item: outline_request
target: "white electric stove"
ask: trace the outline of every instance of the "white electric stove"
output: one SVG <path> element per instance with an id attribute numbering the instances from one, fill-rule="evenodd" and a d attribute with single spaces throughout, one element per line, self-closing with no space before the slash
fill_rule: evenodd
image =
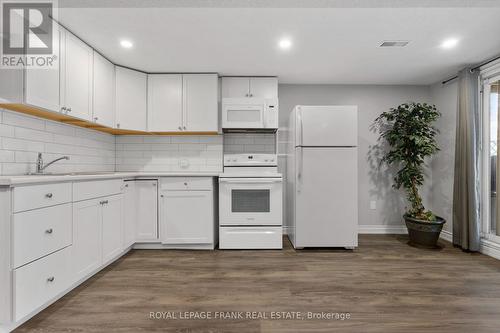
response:
<path id="1" fill-rule="evenodd" d="M 277 154 L 225 154 L 224 159 L 224 172 L 219 175 L 219 249 L 282 249 L 282 176 L 277 170 Z"/>

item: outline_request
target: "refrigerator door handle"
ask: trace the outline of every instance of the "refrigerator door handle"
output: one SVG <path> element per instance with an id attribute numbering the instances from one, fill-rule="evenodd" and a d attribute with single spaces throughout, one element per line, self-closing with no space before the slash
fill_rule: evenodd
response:
<path id="1" fill-rule="evenodd" d="M 297 112 L 298 110 L 297 116 L 299 123 L 299 143 L 295 145 L 297 146 L 302 146 L 303 142 L 303 121 L 302 110 L 299 106 Z"/>
<path id="2" fill-rule="evenodd" d="M 302 179 L 301 181 L 302 176 L 303 160 L 302 152 L 302 148 L 300 146 L 297 150 L 298 165 L 297 178 L 297 192 L 299 192 L 301 191 L 301 187 Z"/>

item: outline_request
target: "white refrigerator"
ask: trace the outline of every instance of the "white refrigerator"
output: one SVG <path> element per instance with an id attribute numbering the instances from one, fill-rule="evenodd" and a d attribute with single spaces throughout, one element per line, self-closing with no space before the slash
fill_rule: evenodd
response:
<path id="1" fill-rule="evenodd" d="M 314 247 L 338 247 L 353 248 L 358 246 L 358 179 L 357 163 L 358 159 L 357 120 L 357 106 L 296 106 L 290 115 L 289 130 L 289 143 L 287 151 L 287 227 L 288 236 L 295 248 Z"/>

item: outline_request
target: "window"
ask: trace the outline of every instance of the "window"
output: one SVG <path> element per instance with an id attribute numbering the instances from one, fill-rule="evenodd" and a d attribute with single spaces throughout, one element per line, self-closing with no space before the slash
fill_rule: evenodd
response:
<path id="1" fill-rule="evenodd" d="M 487 204 L 483 208 L 483 216 L 488 218 L 483 219 L 483 223 L 482 232 L 484 237 L 498 241 L 500 241 L 500 182 L 497 181 L 497 170 L 500 170 L 500 157 L 498 153 L 499 141 L 499 128 L 500 106 L 499 100 L 500 86 L 500 75 L 484 78 L 482 82 L 483 92 L 483 117 L 484 121 L 483 128 L 483 142 L 485 143 L 483 149 L 483 162 L 484 182 L 483 197 L 487 197 L 489 200 L 482 200 Z"/>

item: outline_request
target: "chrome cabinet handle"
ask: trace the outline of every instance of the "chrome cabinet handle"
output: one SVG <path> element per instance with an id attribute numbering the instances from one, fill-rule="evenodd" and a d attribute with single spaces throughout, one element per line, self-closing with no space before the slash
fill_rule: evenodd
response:
<path id="1" fill-rule="evenodd" d="M 180 130 L 182 130 L 182 127 L 180 126 L 177 128 Z"/>
<path id="2" fill-rule="evenodd" d="M 98 117 L 94 117 L 94 121 L 97 122 L 98 121 Z"/>
<path id="3" fill-rule="evenodd" d="M 249 94 L 249 97 L 253 97 L 253 94 Z"/>
<path id="4" fill-rule="evenodd" d="M 117 123 L 116 126 L 118 128 L 120 128 L 120 123 Z"/>
<path id="5" fill-rule="evenodd" d="M 110 201 L 107 200 L 103 201 L 103 204 L 108 204 L 109 202 Z"/>
<path id="6" fill-rule="evenodd" d="M 66 112 L 71 112 L 73 110 L 70 108 L 65 109 L 68 111 Z"/>
<path id="7" fill-rule="evenodd" d="M 48 278 L 47 279 L 48 282 L 52 282 L 56 279 L 54 278 L 56 277 L 52 276 Z"/>
<path id="8" fill-rule="evenodd" d="M 129 185 L 127 184 L 125 184 L 125 187 L 129 187 Z"/>
<path id="9" fill-rule="evenodd" d="M 183 129 L 186 130 L 186 126 L 184 126 Z"/>
<path id="10" fill-rule="evenodd" d="M 249 96 L 248 92 L 245 96 L 245 97 L 249 97 Z"/>
<path id="11" fill-rule="evenodd" d="M 65 112 L 67 109 L 67 108 L 63 106 L 62 108 L 61 106 L 61 112 Z"/>
<path id="12" fill-rule="evenodd" d="M 187 186 L 189 184 L 186 182 L 184 182 L 184 185 Z"/>
<path id="13" fill-rule="evenodd" d="M 50 234 L 54 233 L 53 232 L 53 230 L 51 227 L 49 230 L 48 228 L 45 232 L 45 233 Z"/>
<path id="14" fill-rule="evenodd" d="M 52 198 L 53 196 L 53 194 L 52 193 L 48 193 L 44 196 L 47 198 Z"/>

